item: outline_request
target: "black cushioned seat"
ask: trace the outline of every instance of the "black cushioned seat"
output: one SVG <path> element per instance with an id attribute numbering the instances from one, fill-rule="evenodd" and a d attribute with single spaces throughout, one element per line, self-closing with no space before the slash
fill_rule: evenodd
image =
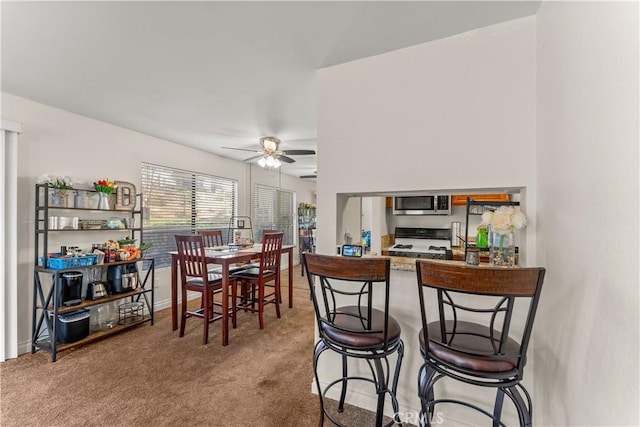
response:
<path id="1" fill-rule="evenodd" d="M 214 282 L 216 282 L 221 281 L 222 277 L 222 274 L 214 272 L 208 271 L 207 276 L 207 278 L 210 285 Z M 188 279 L 187 278 L 187 283 L 191 285 L 202 285 L 203 281 L 201 277 L 193 277 Z"/>
<path id="2" fill-rule="evenodd" d="M 518 360 L 519 343 L 509 337 L 504 353 L 511 356 L 498 356 L 494 355 L 495 350 L 489 339 L 485 338 L 489 333 L 489 329 L 482 325 L 470 322 L 462 321 L 458 322 L 455 334 L 448 347 L 439 344 L 438 341 L 442 341 L 441 334 L 440 321 L 428 323 L 428 335 L 433 338 L 429 344 L 429 353 L 434 357 L 442 361 L 458 367 L 475 371 L 501 373 L 512 371 L 517 368 Z M 419 334 L 420 350 L 425 353 L 424 336 L 422 329 Z M 453 321 L 447 321 L 447 330 L 453 330 Z M 500 337 L 499 332 L 494 330 L 494 336 Z M 451 337 L 450 333 L 446 338 L 447 342 Z M 486 354 L 485 358 L 479 355 Z"/>
<path id="3" fill-rule="evenodd" d="M 327 338 L 336 344 L 355 349 L 362 348 L 374 348 L 384 343 L 384 336 L 381 332 L 371 333 L 367 332 L 358 316 L 358 306 L 347 306 L 338 308 L 336 312 L 344 314 L 336 314 L 333 324 L 326 323 L 324 329 Z M 388 342 L 393 343 L 400 339 L 401 332 L 401 328 L 399 324 L 393 317 L 389 317 L 388 322 Z M 382 331 L 384 326 L 384 312 L 377 309 L 372 309 L 372 324 L 371 329 L 375 330 Z"/>
<path id="4" fill-rule="evenodd" d="M 234 277 L 240 278 L 245 277 L 250 277 L 254 278 L 259 276 L 260 274 L 260 268 L 250 267 L 252 268 L 241 268 L 241 267 L 234 273 Z M 276 273 L 272 270 L 265 270 L 264 273 L 265 276 L 270 276 L 275 274 Z"/>
<path id="5" fill-rule="evenodd" d="M 238 271 L 244 270 L 246 267 L 243 265 L 239 266 L 229 266 L 229 274 L 232 274 Z M 221 274 L 222 272 L 222 267 L 215 267 L 208 269 L 208 273 Z"/>

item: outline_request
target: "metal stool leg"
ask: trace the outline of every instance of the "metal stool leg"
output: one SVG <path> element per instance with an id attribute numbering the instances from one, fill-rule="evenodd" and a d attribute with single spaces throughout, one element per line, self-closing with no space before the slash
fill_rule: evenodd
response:
<path id="1" fill-rule="evenodd" d="M 376 419 L 376 427 L 382 427 L 383 416 L 384 410 L 384 405 L 385 397 L 387 390 L 387 378 L 385 378 L 385 375 L 380 358 L 374 360 L 374 363 L 376 371 L 376 388 L 377 396 Z"/>
<path id="2" fill-rule="evenodd" d="M 419 373 L 418 388 L 418 392 L 421 403 L 421 411 L 419 415 L 420 422 L 420 426 L 431 426 L 431 421 L 433 417 L 435 408 L 432 404 L 435 398 L 433 388 L 434 385 L 437 380 L 435 377 L 436 371 L 432 369 L 431 370 L 425 362 L 420 369 Z"/>
<path id="3" fill-rule="evenodd" d="M 323 427 L 325 415 L 324 403 L 323 398 L 323 391 L 321 387 L 317 370 L 317 365 L 319 357 L 322 352 L 328 348 L 321 339 L 320 341 L 317 342 L 314 350 L 313 363 L 314 374 L 320 403 L 320 418 L 319 427 Z"/>
<path id="4" fill-rule="evenodd" d="M 393 381 L 391 390 L 392 406 L 396 415 L 399 411 L 399 406 L 397 398 L 397 388 L 399 379 L 400 371 L 404 355 L 404 344 L 402 340 L 400 340 L 399 345 L 397 351 L 397 356 L 396 367 Z"/>
<path id="5" fill-rule="evenodd" d="M 520 425 L 524 427 L 531 427 L 532 423 L 531 415 L 528 407 L 521 395 L 518 391 L 516 386 L 512 386 L 507 388 L 508 392 L 507 393 L 514 403 L 516 407 L 519 417 Z M 526 390 L 522 385 L 521 387 L 526 393 Z M 528 392 L 527 395 L 528 398 Z"/>
<path id="6" fill-rule="evenodd" d="M 340 398 L 338 408 L 338 412 L 341 413 L 344 411 L 344 403 L 346 395 L 347 385 L 348 370 L 347 361 L 347 356 L 342 354 L 342 386 Z"/>
<path id="7" fill-rule="evenodd" d="M 496 398 L 494 406 L 494 412 L 493 414 L 494 418 L 493 423 L 493 427 L 499 427 L 499 421 L 501 418 L 504 396 L 504 392 L 502 388 L 498 388 L 496 392 Z"/>

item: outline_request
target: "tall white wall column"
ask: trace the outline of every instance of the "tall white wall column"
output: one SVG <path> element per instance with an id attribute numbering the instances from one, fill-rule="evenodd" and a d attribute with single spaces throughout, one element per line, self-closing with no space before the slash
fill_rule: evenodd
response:
<path id="1" fill-rule="evenodd" d="M 3 120 L 0 135 L 1 140 L 0 155 L 0 223 L 0 281 L 0 302 L 2 322 L 0 329 L 0 361 L 17 357 L 18 353 L 17 295 L 17 151 L 18 135 L 23 130 L 20 124 Z"/>

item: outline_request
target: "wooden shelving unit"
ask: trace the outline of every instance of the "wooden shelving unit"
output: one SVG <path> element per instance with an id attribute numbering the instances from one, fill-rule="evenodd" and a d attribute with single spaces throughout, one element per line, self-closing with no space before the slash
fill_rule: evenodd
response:
<path id="1" fill-rule="evenodd" d="M 154 324 L 154 311 L 155 259 L 142 258 L 109 262 L 103 264 L 59 269 L 48 268 L 46 260 L 49 252 L 49 237 L 51 233 L 103 233 L 108 230 L 115 238 L 119 232 L 125 232 L 131 237 L 143 243 L 141 195 L 137 195 L 138 210 L 103 210 L 83 207 L 49 206 L 49 192 L 51 188 L 46 184 L 37 184 L 35 188 L 35 241 L 32 322 L 32 354 L 41 349 L 50 353 L 52 362 L 56 361 L 58 352 L 90 343 L 121 332 L 144 323 Z M 136 264 L 137 286 L 132 290 L 106 296 L 95 300 L 83 299 L 81 303 L 70 306 L 63 306 L 61 299 L 62 276 L 65 272 L 80 271 L 86 272 L 100 268 L 100 278 L 110 266 Z M 113 327 L 92 332 L 86 337 L 73 342 L 63 343 L 58 341 L 57 320 L 60 316 L 79 310 L 111 303 L 115 301 L 132 302 L 143 302 L 140 318 L 133 318 L 123 324 L 114 324 Z M 58 229 L 49 227 L 49 219 L 53 214 L 67 211 L 72 213 L 92 211 L 107 218 L 116 215 L 124 216 L 130 218 L 130 226 L 118 228 L 77 229 L 73 228 Z M 142 264 L 146 265 L 146 271 L 142 272 Z M 90 192 L 90 190 L 71 190 Z"/>

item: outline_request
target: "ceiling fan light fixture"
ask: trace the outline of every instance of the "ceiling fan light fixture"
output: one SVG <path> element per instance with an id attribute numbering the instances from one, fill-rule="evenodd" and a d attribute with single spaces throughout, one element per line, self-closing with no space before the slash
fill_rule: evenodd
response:
<path id="1" fill-rule="evenodd" d="M 274 160 L 273 156 L 267 156 L 266 161 L 266 166 L 269 167 L 274 167 L 275 163 L 275 158 Z"/>
<path id="2" fill-rule="evenodd" d="M 264 168 L 267 164 L 267 159 L 266 161 L 265 157 L 263 157 L 259 159 L 257 163 L 262 167 Z"/>
<path id="3" fill-rule="evenodd" d="M 260 139 L 260 143 L 263 149 L 269 152 L 274 152 L 278 150 L 279 145 L 281 141 L 277 138 L 273 137 L 264 137 Z"/>
<path id="4" fill-rule="evenodd" d="M 279 168 L 281 166 L 281 162 L 276 158 L 274 158 L 273 167 L 275 168 Z"/>

